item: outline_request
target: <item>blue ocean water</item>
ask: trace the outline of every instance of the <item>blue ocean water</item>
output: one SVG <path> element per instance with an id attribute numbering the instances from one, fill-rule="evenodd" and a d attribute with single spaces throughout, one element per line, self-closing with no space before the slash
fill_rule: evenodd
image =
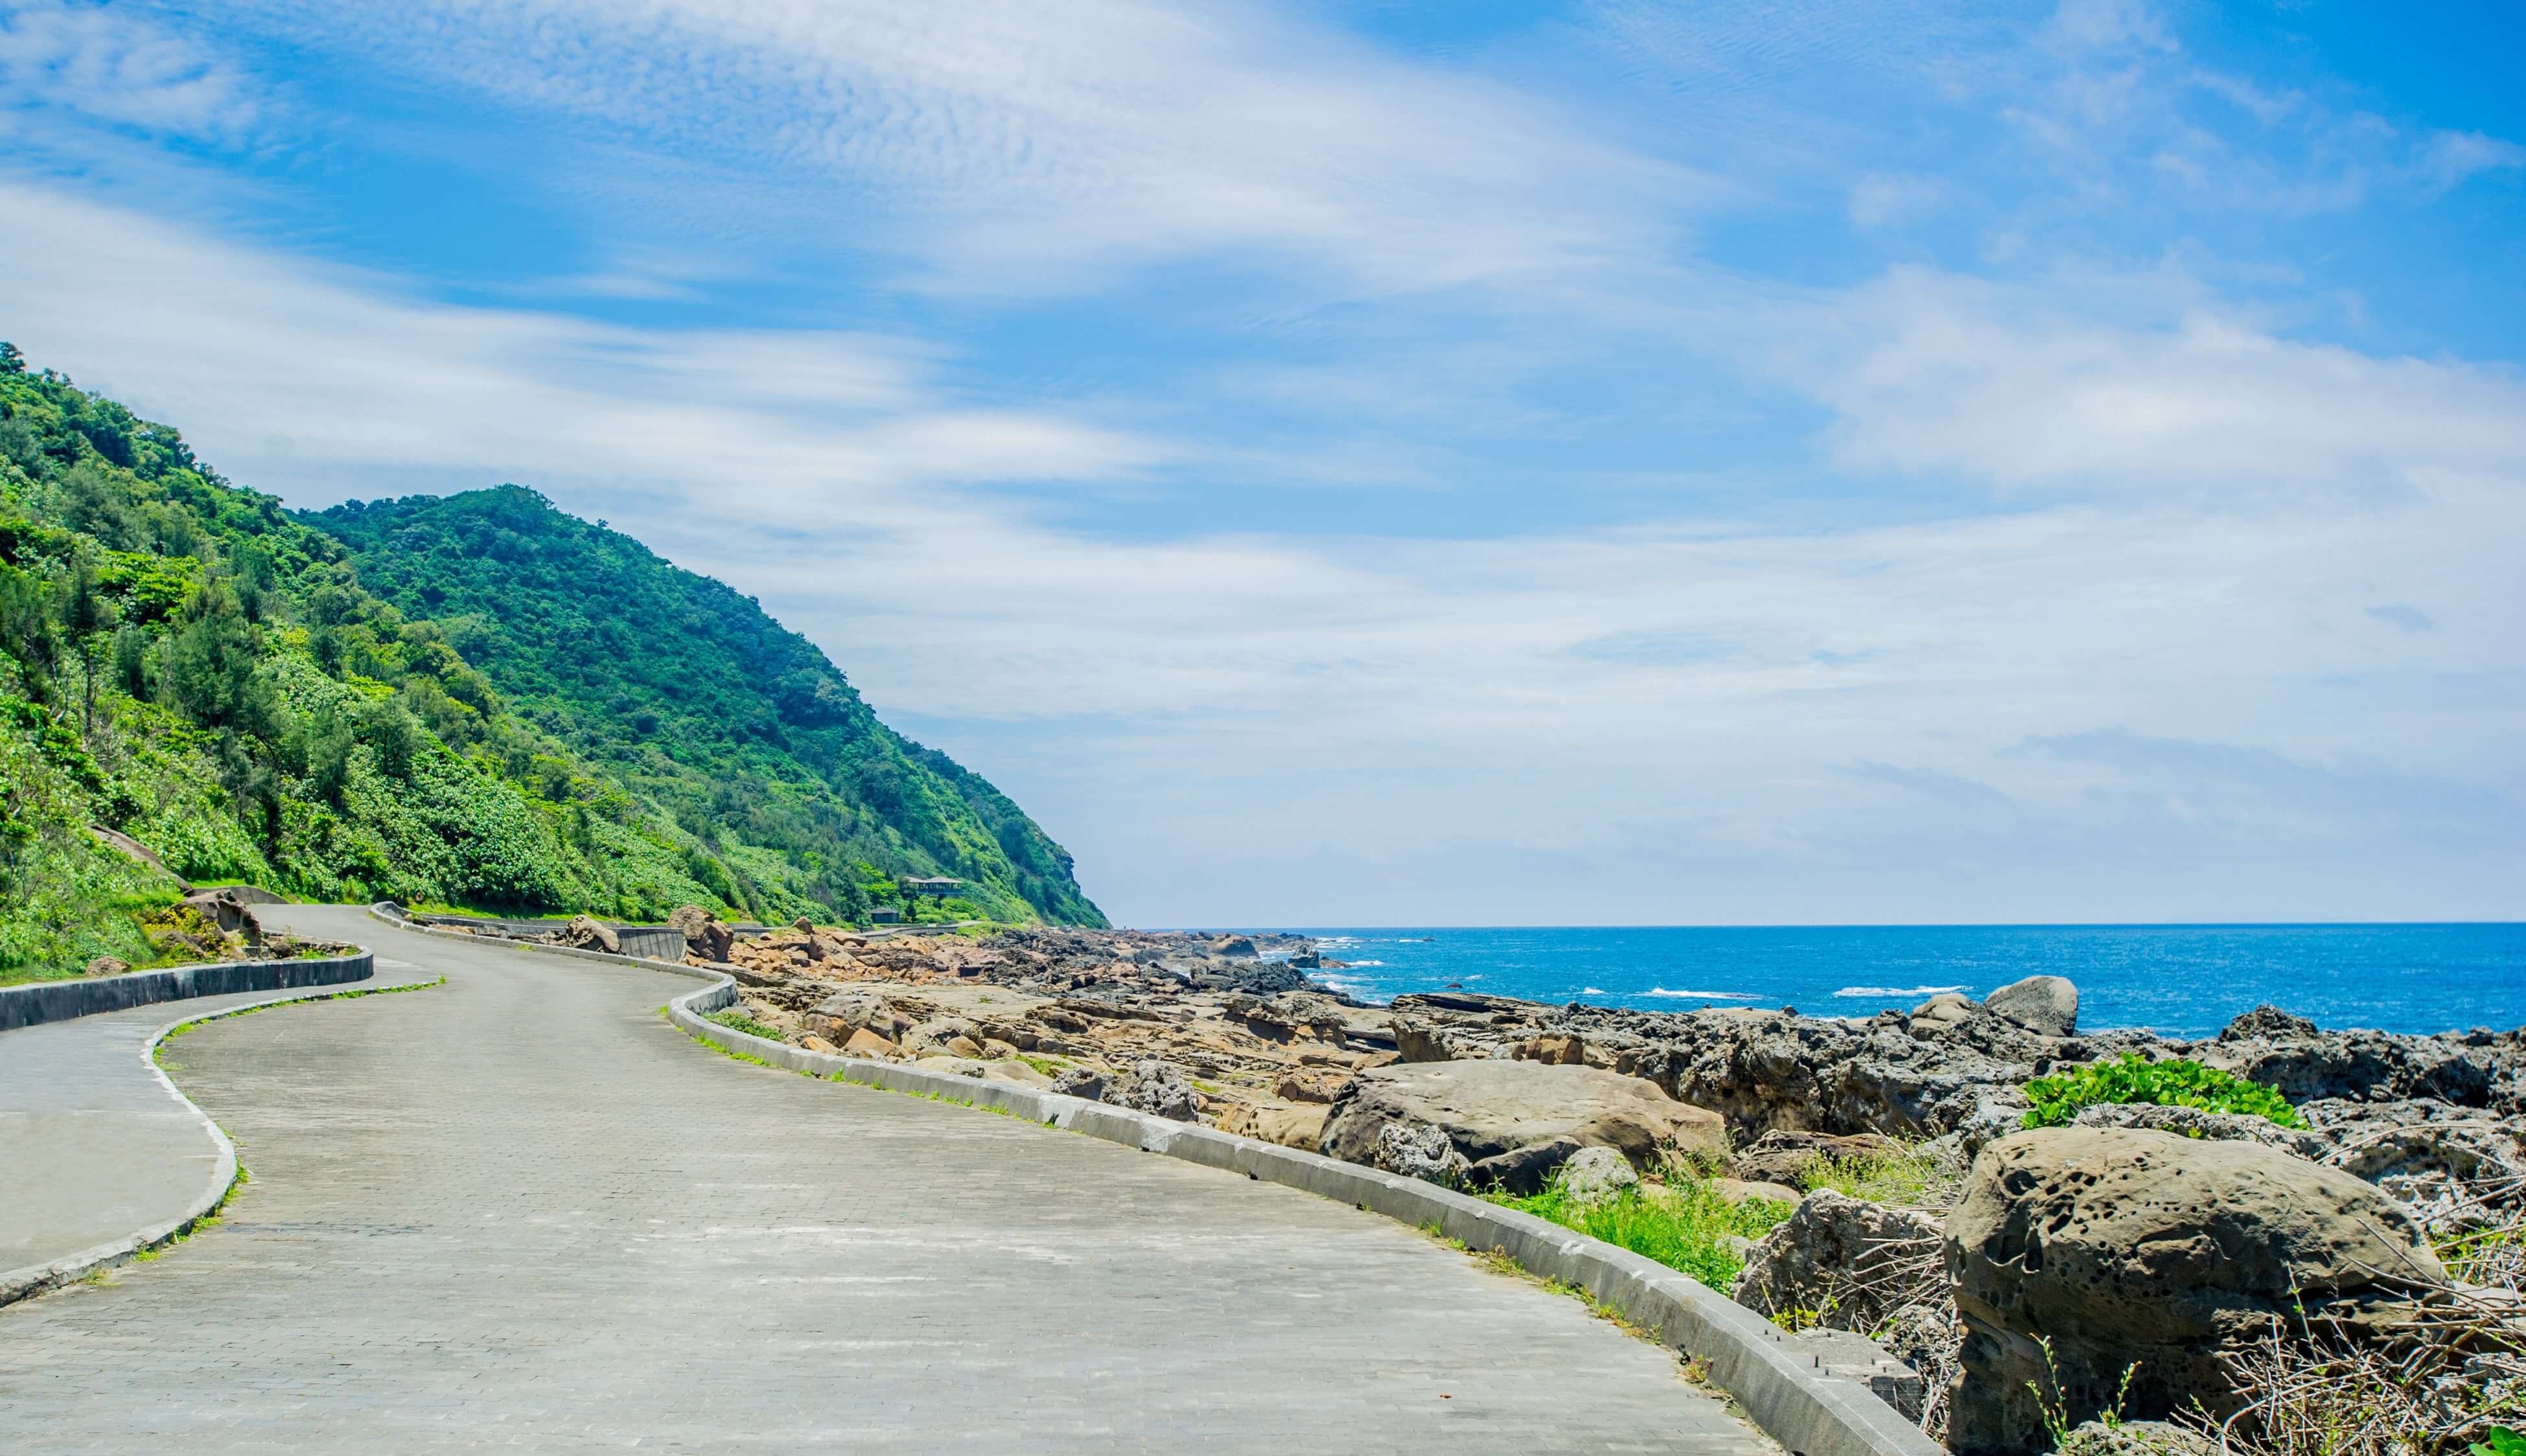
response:
<path id="1" fill-rule="evenodd" d="M 1368 1001 L 1449 986 L 1537 1000 L 1673 1010 L 1710 1006 L 1793 1007 L 1810 1015 L 1867 1016 L 1888 1008 L 1908 1009 L 1941 989 L 1978 995 L 2030 974 L 2063 975 L 2081 988 L 2083 1029 L 2148 1027 L 2169 1035 L 2206 1035 L 2255 1004 L 2273 1004 L 2331 1028 L 2358 1026 L 2412 1032 L 2526 1026 L 2526 924 L 2385 925 L 1496 929 L 1302 929 L 1350 969 L 1320 972 L 1318 977 Z"/>

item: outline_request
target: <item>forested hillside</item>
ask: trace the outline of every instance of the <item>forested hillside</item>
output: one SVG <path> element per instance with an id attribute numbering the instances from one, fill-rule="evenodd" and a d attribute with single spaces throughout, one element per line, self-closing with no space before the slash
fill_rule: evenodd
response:
<path id="1" fill-rule="evenodd" d="M 347 545 L 364 583 L 409 614 L 429 614 L 519 715 L 725 846 L 732 870 L 852 912 L 884 887 L 867 870 L 963 878 L 983 903 L 1021 903 L 1057 922 L 1103 924 L 1076 884 L 1069 856 L 989 782 L 885 728 L 823 653 L 724 583 L 671 566 L 634 539 L 561 513 L 534 492 L 511 485 L 467 494 L 350 504 L 304 518 Z"/>
<path id="2" fill-rule="evenodd" d="M 134 916 L 173 898 L 174 882 L 96 844 L 87 825 L 123 829 L 194 881 L 251 880 L 306 900 L 379 898 L 532 912 L 581 910 L 643 920 L 694 901 L 735 917 L 858 919 L 878 900 L 901 902 L 895 875 L 944 873 L 973 880 L 968 909 L 1001 920 L 1095 920 L 1060 850 L 988 784 L 884 731 L 827 663 L 719 584 L 674 572 L 627 540 L 569 520 L 519 490 L 344 514 L 375 521 L 352 549 L 197 461 L 180 436 L 0 347 L 0 977 L 70 972 L 97 953 L 150 963 Z M 590 581 L 537 580 L 517 556 L 521 530 L 480 542 L 503 554 L 467 567 L 465 538 L 427 541 L 428 569 L 397 572 L 384 525 L 431 508 L 508 507 L 667 579 L 694 608 L 670 618 L 636 592 L 599 596 Z M 583 603 L 581 637 L 524 643 L 463 584 L 494 565 L 521 601 Z M 550 655 L 608 640 L 602 613 L 648 612 L 626 651 L 575 665 Z M 732 726 L 693 757 L 650 753 L 662 723 L 685 738 L 723 712 Z M 758 624 L 677 640 L 733 602 Z M 707 703 L 665 690 L 677 670 L 712 686 Z M 746 717 L 741 698 L 751 689 L 788 712 Z M 385 573 L 400 606 L 364 582 L 366 571 Z"/>

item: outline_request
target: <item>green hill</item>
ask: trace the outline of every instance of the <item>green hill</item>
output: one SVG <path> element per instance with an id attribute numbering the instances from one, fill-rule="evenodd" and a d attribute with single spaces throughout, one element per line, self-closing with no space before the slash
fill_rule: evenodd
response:
<path id="1" fill-rule="evenodd" d="M 253 880 L 302 899 L 355 901 L 380 896 L 504 910 L 654 918 L 688 900 L 762 919 L 859 919 L 877 902 L 905 903 L 895 877 L 943 873 L 969 881 L 964 899 L 925 908 L 1013 921 L 1102 922 L 1071 878 L 1069 858 L 999 792 L 948 760 L 886 731 L 822 656 L 721 584 L 673 570 L 626 538 L 564 517 L 516 488 L 327 513 L 343 539 L 223 478 L 168 429 L 0 348 L 0 979 L 72 972 L 98 953 L 150 962 L 137 916 L 173 898 L 173 882 L 94 843 L 88 824 L 123 829 L 194 881 Z"/>
<path id="2" fill-rule="evenodd" d="M 409 614 L 429 614 L 518 714 L 723 848 L 739 874 L 842 907 L 856 905 L 870 871 L 965 879 L 978 900 L 1066 923 L 1104 924 L 1073 879 L 1070 857 L 989 782 L 884 727 L 823 653 L 724 583 L 673 567 L 632 538 L 561 513 L 533 491 L 507 485 L 459 495 L 351 504 L 303 518 L 345 544 L 365 585 Z"/>

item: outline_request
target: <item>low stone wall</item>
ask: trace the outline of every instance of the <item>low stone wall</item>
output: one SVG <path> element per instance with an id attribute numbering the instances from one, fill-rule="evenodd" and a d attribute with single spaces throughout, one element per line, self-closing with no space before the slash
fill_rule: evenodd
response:
<path id="1" fill-rule="evenodd" d="M 1671 1346 L 1706 1363 L 1712 1381 L 1736 1398 L 1752 1422 L 1795 1456 L 1945 1456 L 1945 1449 L 1879 1398 L 1866 1383 L 1826 1372 L 1822 1354 L 1767 1320 L 1676 1270 L 1551 1223 L 1430 1183 L 1305 1152 L 1065 1095 L 886 1063 L 819 1053 L 739 1032 L 707 1019 L 738 1000 L 733 979 L 700 967 L 521 942 L 518 948 L 647 968 L 714 982 L 670 1001 L 669 1018 L 690 1035 L 790 1071 L 891 1090 L 954 1098 L 1120 1144 L 1306 1190 L 1455 1238 L 1476 1249 L 1503 1251 L 1534 1275 L 1577 1286 Z M 387 922 L 433 933 L 379 906 L 371 912 Z"/>
<path id="2" fill-rule="evenodd" d="M 684 934 L 673 927 L 605 923 L 616 934 L 625 956 L 639 959 L 678 960 L 686 952 Z M 511 936 L 539 936 L 560 929 L 563 922 L 507 920 L 488 917 L 427 914 L 416 916 L 407 913 L 405 920 L 421 926 L 446 926 L 492 931 Z M 769 928 L 751 923 L 731 925 L 731 930 L 744 934 L 758 933 Z"/>
<path id="3" fill-rule="evenodd" d="M 369 979 L 374 974 L 373 956 L 364 951 L 353 955 L 274 961 L 224 962 L 109 977 L 43 982 L 0 989 L 0 1031 L 168 1001 L 232 993 L 321 986 Z"/>

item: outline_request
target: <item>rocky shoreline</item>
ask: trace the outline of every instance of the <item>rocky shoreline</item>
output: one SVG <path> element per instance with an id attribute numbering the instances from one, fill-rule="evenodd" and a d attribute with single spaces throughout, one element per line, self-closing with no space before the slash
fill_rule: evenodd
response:
<path id="1" fill-rule="evenodd" d="M 2406 1034 L 2327 1029 L 2261 1007 L 2206 1039 L 2079 1030 L 2076 987 L 2054 977 L 1849 1021 L 1727 1007 L 1660 1013 L 1441 990 L 1367 1006 L 1308 979 L 1316 949 L 1303 938 L 1043 929 L 972 936 L 838 931 L 802 925 L 749 936 L 686 910 L 687 959 L 735 978 L 746 1024 L 796 1044 L 1071 1093 L 1503 1197 L 1629 1199 L 1666 1209 L 1712 1198 L 1760 1212 L 1761 1236 L 1727 1235 L 1733 1297 L 1784 1323 L 1872 1337 L 1912 1368 L 1880 1391 L 1959 1452 L 2024 1453 L 2067 1445 L 2194 1451 L 2224 1421 L 2232 1449 L 2298 1452 L 2275 1394 L 2306 1369 L 2347 1380 L 2392 1351 L 2411 1431 L 2375 1449 L 2452 1454 L 2496 1421 L 2526 1422 L 2526 1322 L 2516 1290 L 2526 1189 L 2526 1030 Z M 2278 1091 L 2300 1124 L 2145 1102 L 2085 1106 L 2068 1126 L 2027 1130 L 2031 1083 L 2120 1060 L 2198 1065 Z M 601 945 L 605 928 L 578 921 L 552 938 Z"/>

